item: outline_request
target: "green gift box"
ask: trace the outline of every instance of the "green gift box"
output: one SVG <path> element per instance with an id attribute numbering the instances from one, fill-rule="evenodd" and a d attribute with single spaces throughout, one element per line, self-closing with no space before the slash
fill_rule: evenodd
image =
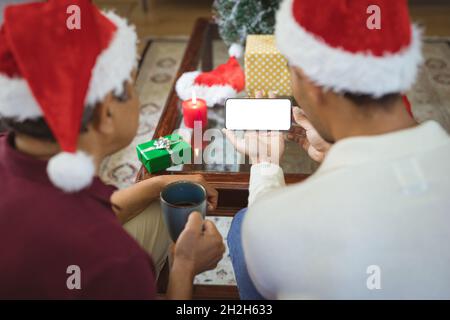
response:
<path id="1" fill-rule="evenodd" d="M 145 166 L 149 173 L 154 173 L 168 168 L 176 164 L 181 164 L 185 158 L 191 160 L 191 146 L 183 140 L 181 136 L 177 134 L 173 134 L 140 144 L 136 147 L 138 157 L 142 164 Z M 178 163 L 173 163 L 174 155 L 176 158 Z"/>

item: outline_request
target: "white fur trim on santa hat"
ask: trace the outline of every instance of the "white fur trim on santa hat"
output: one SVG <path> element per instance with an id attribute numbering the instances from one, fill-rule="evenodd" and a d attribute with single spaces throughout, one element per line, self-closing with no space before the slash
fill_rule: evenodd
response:
<path id="1" fill-rule="evenodd" d="M 233 43 L 230 47 L 228 51 L 230 57 L 235 57 L 238 59 L 242 57 L 244 53 L 244 49 L 243 46 L 237 43 Z"/>
<path id="2" fill-rule="evenodd" d="M 196 77 L 201 73 L 198 71 L 193 71 L 191 72 L 186 72 L 177 80 L 175 88 L 178 95 L 181 100 L 186 100 L 191 99 L 192 95 L 192 90 L 195 90 L 196 96 L 201 99 L 205 100 L 208 107 L 212 107 L 217 104 L 224 104 L 227 98 L 231 98 L 237 96 L 237 92 L 232 86 L 228 85 L 214 85 L 212 86 L 196 85 L 195 82 Z"/>
<path id="3" fill-rule="evenodd" d="M 131 79 L 131 71 L 137 67 L 137 37 L 135 27 L 128 24 L 126 20 L 120 17 L 113 12 L 106 12 L 105 15 L 110 20 L 118 27 L 112 39 L 110 46 L 99 55 L 93 70 L 85 105 L 93 105 L 102 100 L 106 95 L 112 91 L 116 94 L 120 95 L 123 91 L 123 86 L 124 82 Z"/>
<path id="4" fill-rule="evenodd" d="M 354 54 L 328 45 L 321 39 L 307 31 L 296 22 L 292 14 L 293 0 L 284 0 L 276 16 L 276 29 L 275 33 L 277 45 L 282 54 L 287 58 L 290 64 L 300 67 L 309 78 L 318 85 L 336 92 L 349 92 L 367 94 L 377 97 L 390 93 L 404 92 L 411 88 L 415 81 L 418 72 L 418 68 L 422 61 L 420 32 L 417 27 L 412 26 L 412 37 L 410 46 L 395 54 L 388 54 L 383 57 L 379 57 L 364 53 L 358 53 Z"/>
<path id="5" fill-rule="evenodd" d="M 0 75 L 0 117 L 15 118 L 19 121 L 23 121 L 29 119 L 37 118 L 42 116 L 42 112 L 37 103 L 26 81 L 20 78 L 10 78 L 1 74 Z"/>
<path id="6" fill-rule="evenodd" d="M 177 93 L 179 98 L 184 101 L 185 100 L 191 99 L 192 94 L 192 90 L 196 77 L 201 73 L 198 71 L 194 71 L 190 72 L 187 72 L 181 75 L 180 77 L 177 81 L 175 87 Z"/>
<path id="7" fill-rule="evenodd" d="M 97 58 L 92 74 L 85 102 L 86 106 L 91 106 L 102 100 L 108 93 L 113 92 L 119 96 L 123 91 L 123 83 L 131 78 L 131 71 L 137 67 L 137 37 L 134 26 L 128 25 L 127 21 L 112 12 L 102 13 L 118 27 L 108 48 L 103 51 Z M 11 78 L 4 75 L 0 74 L 0 116 L 15 118 L 20 121 L 28 119 L 34 119 L 44 116 L 29 87 L 25 79 L 17 78 Z"/>
<path id="8" fill-rule="evenodd" d="M 81 151 L 74 153 L 62 152 L 52 157 L 49 161 L 47 167 L 47 173 L 49 178 L 53 185 L 62 190 L 69 193 L 79 191 L 89 186 L 92 182 L 95 172 L 95 167 L 92 158 L 87 154 Z"/>

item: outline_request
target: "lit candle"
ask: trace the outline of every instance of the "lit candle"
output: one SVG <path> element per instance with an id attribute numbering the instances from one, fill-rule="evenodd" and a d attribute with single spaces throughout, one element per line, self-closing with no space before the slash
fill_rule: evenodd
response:
<path id="1" fill-rule="evenodd" d="M 207 124 L 207 108 L 206 101 L 202 99 L 197 98 L 194 90 L 192 90 L 192 99 L 187 100 L 182 103 L 183 114 L 185 126 L 189 128 L 194 128 L 194 122 L 199 120 L 202 124 L 202 127 L 205 128 Z"/>
<path id="2" fill-rule="evenodd" d="M 192 89 L 192 102 L 195 106 L 197 102 L 196 93 L 194 89 Z"/>

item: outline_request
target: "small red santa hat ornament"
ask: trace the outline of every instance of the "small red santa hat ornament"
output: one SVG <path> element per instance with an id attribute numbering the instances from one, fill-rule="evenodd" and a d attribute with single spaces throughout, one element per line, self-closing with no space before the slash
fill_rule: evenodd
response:
<path id="1" fill-rule="evenodd" d="M 309 78 L 316 84 L 339 93 L 348 92 L 371 95 L 376 98 L 391 93 L 401 93 L 410 89 L 416 78 L 419 66 L 422 61 L 420 34 L 419 29 L 411 24 L 406 0 L 284 0 L 276 16 L 276 41 L 279 49 L 291 65 L 300 67 Z"/>
<path id="2" fill-rule="evenodd" d="M 205 100 L 208 107 L 212 107 L 217 104 L 223 104 L 227 98 L 233 98 L 245 88 L 245 75 L 237 59 L 243 56 L 243 47 L 237 44 L 233 44 L 229 49 L 229 60 L 215 69 L 209 72 L 194 71 L 185 73 L 177 80 L 176 87 L 176 92 L 181 100 L 189 100 L 194 89 L 199 98 Z"/>
<path id="3" fill-rule="evenodd" d="M 0 31 L 0 116 L 11 118 L 21 121 L 43 117 L 51 130 L 62 151 L 50 159 L 47 166 L 48 177 L 55 186 L 66 192 L 76 192 L 90 185 L 95 174 L 95 169 L 92 157 L 77 148 L 78 137 L 85 108 L 92 108 L 111 92 L 122 94 L 124 82 L 131 79 L 131 74 L 137 63 L 137 38 L 134 27 L 128 25 L 126 21 L 112 12 L 102 13 L 88 0 L 50 0 L 43 3 L 33 3 L 8 6 L 5 11 L 4 23 Z M 68 22 L 71 12 L 79 11 L 80 17 L 79 28 L 70 28 Z"/>

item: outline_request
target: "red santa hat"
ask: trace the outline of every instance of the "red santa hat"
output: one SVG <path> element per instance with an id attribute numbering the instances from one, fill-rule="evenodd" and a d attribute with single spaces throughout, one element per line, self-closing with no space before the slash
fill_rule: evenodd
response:
<path id="1" fill-rule="evenodd" d="M 390 93 L 404 92 L 412 86 L 416 78 L 418 67 L 422 60 L 420 34 L 418 29 L 411 25 L 406 0 L 284 0 L 276 16 L 276 39 L 278 48 L 286 57 L 290 64 L 300 67 L 309 78 L 318 85 L 336 92 L 347 92 L 367 94 L 377 97 Z M 373 18 L 380 18 L 379 29 L 372 27 Z"/>
<path id="2" fill-rule="evenodd" d="M 190 99 L 194 89 L 198 97 L 204 99 L 209 107 L 212 107 L 216 104 L 223 104 L 227 98 L 234 97 L 245 88 L 245 75 L 237 59 L 241 57 L 243 53 L 243 48 L 237 44 L 233 44 L 229 50 L 230 59 L 225 63 L 219 66 L 215 69 L 209 72 L 194 71 L 185 73 L 177 80 L 176 87 L 176 91 L 180 99 L 185 100 Z"/>
<path id="3" fill-rule="evenodd" d="M 136 34 L 134 29 L 124 20 L 113 13 L 102 13 L 88 0 L 51 0 L 44 3 L 33 3 L 6 7 L 4 18 L 4 24 L 0 31 L 0 116 L 11 118 L 21 121 L 43 117 L 48 125 L 60 146 L 61 152 L 50 159 L 47 168 L 48 177 L 55 186 L 67 192 L 78 191 L 90 185 L 95 174 L 95 168 L 91 156 L 76 148 L 84 109 L 89 106 L 93 107 L 111 92 L 119 94 L 123 92 L 123 83 L 131 78 L 131 73 L 137 64 Z M 68 8 L 75 5 L 80 9 L 80 29 L 69 29 L 67 21 L 70 16 Z"/>

